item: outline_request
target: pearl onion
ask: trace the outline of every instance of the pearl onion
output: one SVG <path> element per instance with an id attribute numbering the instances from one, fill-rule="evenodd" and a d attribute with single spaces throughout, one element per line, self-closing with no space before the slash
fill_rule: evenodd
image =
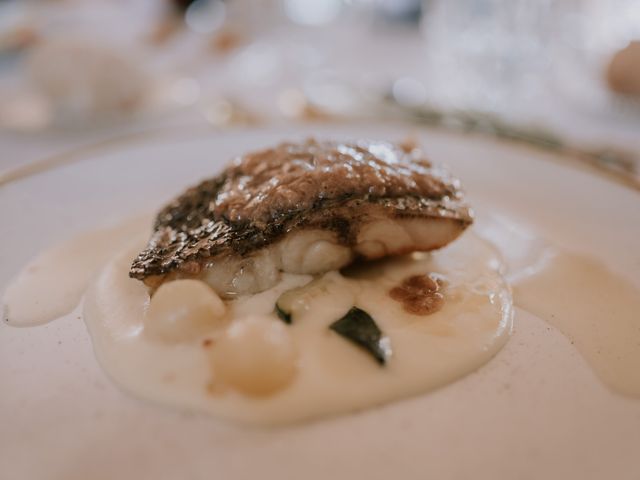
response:
<path id="1" fill-rule="evenodd" d="M 264 316 L 249 316 L 234 321 L 219 340 L 210 353 L 215 374 L 226 384 L 245 394 L 256 396 L 271 394 L 283 388 L 290 383 L 296 372 L 297 352 L 289 330 L 281 321 Z"/>
<path id="2" fill-rule="evenodd" d="M 162 284 L 154 294 L 144 320 L 145 331 L 162 340 L 179 342 L 191 340 L 225 324 L 225 304 L 209 286 L 199 280 L 176 280 Z"/>

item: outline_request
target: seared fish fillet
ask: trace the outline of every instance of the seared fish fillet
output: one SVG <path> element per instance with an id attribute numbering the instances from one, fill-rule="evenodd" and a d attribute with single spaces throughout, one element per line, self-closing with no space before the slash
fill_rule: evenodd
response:
<path id="1" fill-rule="evenodd" d="M 233 161 L 222 173 L 191 188 L 169 204 L 158 214 L 148 246 L 134 261 L 129 274 L 154 288 L 163 281 L 178 278 L 200 278 L 207 282 L 220 294 L 227 297 L 264 290 L 277 282 L 280 272 L 315 274 L 340 268 L 359 258 L 369 259 L 439 248 L 454 240 L 472 221 L 472 212 L 464 201 L 459 182 L 442 169 L 432 165 L 418 149 L 404 148 L 385 142 L 364 142 L 344 143 L 309 140 L 302 144 L 284 143 L 276 147 L 248 154 Z"/>

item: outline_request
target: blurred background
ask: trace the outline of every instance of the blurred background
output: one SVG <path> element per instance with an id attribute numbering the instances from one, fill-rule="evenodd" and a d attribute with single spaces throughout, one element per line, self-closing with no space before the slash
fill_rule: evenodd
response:
<path id="1" fill-rule="evenodd" d="M 67 149 L 119 135 L 156 128 L 207 126 L 215 129 L 300 122 L 399 121 L 506 137 L 554 148 L 569 143 L 579 150 L 601 152 L 610 146 L 640 152 L 640 0 L 19 0 L 0 0 L 0 173 Z M 637 166 L 628 166 L 628 154 L 615 168 L 637 171 Z"/>

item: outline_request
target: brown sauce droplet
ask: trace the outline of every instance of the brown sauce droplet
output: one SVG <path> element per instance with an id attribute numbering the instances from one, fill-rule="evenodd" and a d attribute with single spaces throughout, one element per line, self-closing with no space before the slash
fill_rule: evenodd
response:
<path id="1" fill-rule="evenodd" d="M 402 303 L 403 309 L 409 313 L 416 315 L 428 315 L 436 312 L 441 309 L 444 303 L 444 297 L 441 292 L 443 285 L 443 281 L 430 275 L 415 275 L 407 278 L 398 286 L 389 291 L 390 298 Z"/>

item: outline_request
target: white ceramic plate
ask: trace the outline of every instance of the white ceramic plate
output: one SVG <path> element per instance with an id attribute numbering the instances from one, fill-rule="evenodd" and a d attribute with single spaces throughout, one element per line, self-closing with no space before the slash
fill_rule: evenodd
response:
<path id="1" fill-rule="evenodd" d="M 209 417 L 172 410 L 130 397 L 117 389 L 97 365 L 84 324 L 74 315 L 42 327 L 21 330 L 0 325 L 0 477 L 10 479 L 111 479 L 115 478 L 324 479 L 534 479 L 637 479 L 640 471 L 640 401 L 622 397 L 607 390 L 564 336 L 533 316 L 517 310 L 513 337 L 497 357 L 476 373 L 437 391 L 360 413 L 272 430 L 235 427 Z M 187 185 L 216 172 L 228 159 L 247 150 L 305 136 L 401 138 L 407 131 L 385 126 L 316 127 L 218 133 L 177 138 L 170 135 L 152 136 L 143 142 L 116 144 L 80 160 L 0 186 L 0 217 L 2 228 L 0 255 L 0 290 L 34 253 L 75 233 L 156 208 Z M 429 132 L 419 134 L 433 161 L 447 163 L 462 180 L 473 201 L 515 217 L 559 244 L 597 257 L 640 286 L 640 204 L 638 194 L 536 152 L 488 141 Z"/>

